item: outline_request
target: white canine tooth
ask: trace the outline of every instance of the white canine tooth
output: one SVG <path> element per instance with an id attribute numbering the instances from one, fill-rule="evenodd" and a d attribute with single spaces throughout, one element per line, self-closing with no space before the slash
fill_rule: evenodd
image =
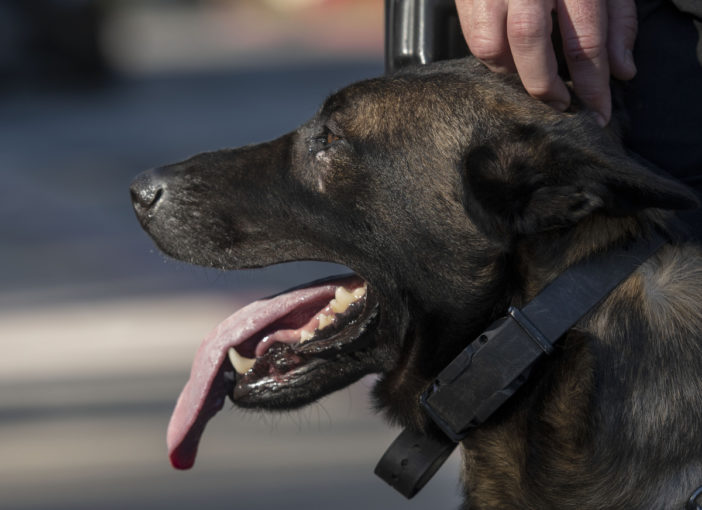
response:
<path id="1" fill-rule="evenodd" d="M 321 330 L 325 328 L 331 324 L 334 320 L 334 318 L 332 315 L 320 314 L 318 316 L 319 324 L 317 330 Z"/>
<path id="2" fill-rule="evenodd" d="M 306 330 L 303 330 L 301 333 L 300 343 L 306 342 L 314 337 L 314 333 Z"/>
<path id="3" fill-rule="evenodd" d="M 233 347 L 228 350 L 228 355 L 231 362 L 236 372 L 243 375 L 253 367 L 257 359 L 252 359 L 241 356 Z"/>

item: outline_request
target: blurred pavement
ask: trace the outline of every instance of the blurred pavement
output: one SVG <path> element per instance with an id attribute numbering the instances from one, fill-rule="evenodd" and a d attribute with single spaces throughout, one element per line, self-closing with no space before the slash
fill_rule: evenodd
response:
<path id="1" fill-rule="evenodd" d="M 0 503 L 1 509 L 77 509 L 301 508 L 366 509 L 456 508 L 457 476 L 455 457 L 414 501 L 408 503 L 372 475 L 374 465 L 396 434 L 368 410 L 368 379 L 296 414 L 275 416 L 224 410 L 207 428 L 195 469 L 179 473 L 169 467 L 165 450 L 165 431 L 173 404 L 189 372 L 190 361 L 202 337 L 233 310 L 256 297 L 339 270 L 337 266 L 314 264 L 289 265 L 255 272 L 225 273 L 192 267 L 163 258 L 140 229 L 131 210 L 127 188 L 132 177 L 142 169 L 179 160 L 197 152 L 264 140 L 288 131 L 309 117 L 328 93 L 351 81 L 383 73 L 379 59 L 232 71 L 210 71 L 121 79 L 104 88 L 62 92 L 16 91 L 0 96 L 0 351 Z"/>

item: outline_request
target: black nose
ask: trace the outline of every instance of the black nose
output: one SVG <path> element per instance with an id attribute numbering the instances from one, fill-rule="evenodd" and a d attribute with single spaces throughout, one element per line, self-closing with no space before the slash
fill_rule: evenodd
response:
<path id="1" fill-rule="evenodd" d="M 149 213 L 153 212 L 163 197 L 166 189 L 165 183 L 156 170 L 148 170 L 138 175 L 131 183 L 130 190 L 133 206 L 140 219 Z"/>

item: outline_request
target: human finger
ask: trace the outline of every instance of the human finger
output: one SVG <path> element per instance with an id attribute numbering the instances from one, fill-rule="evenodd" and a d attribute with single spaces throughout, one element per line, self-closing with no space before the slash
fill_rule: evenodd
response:
<path id="1" fill-rule="evenodd" d="M 508 7 L 507 26 L 507 36 L 515 66 L 525 88 L 532 96 L 542 100 L 559 110 L 565 110 L 570 102 L 570 95 L 564 83 L 558 75 L 557 62 L 551 39 L 552 22 L 551 15 L 554 5 L 552 1 L 511 0 Z"/>
<path id="2" fill-rule="evenodd" d="M 573 84 L 574 91 L 581 101 L 594 112 L 600 125 L 608 123 L 611 116 L 611 95 L 609 87 L 610 74 L 607 47 L 607 14 L 605 0 L 558 0 L 558 17 L 563 43 L 563 50 Z"/>
<path id="3" fill-rule="evenodd" d="M 484 63 L 492 70 L 498 72 L 516 72 L 512 58 L 506 34 L 507 6 L 507 0 L 456 0 L 456 5 L 464 36 L 472 54 Z"/>

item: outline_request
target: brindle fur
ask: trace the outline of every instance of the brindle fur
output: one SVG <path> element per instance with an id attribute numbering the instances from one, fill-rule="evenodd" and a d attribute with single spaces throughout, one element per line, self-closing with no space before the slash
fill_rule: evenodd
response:
<path id="1" fill-rule="evenodd" d="M 374 392 L 378 407 L 392 423 L 432 430 L 418 404 L 418 395 L 456 354 L 511 304 L 522 305 L 571 263 L 657 229 L 668 230 L 673 215 L 665 210 L 696 207 L 696 198 L 684 187 L 652 173 L 627 157 L 613 135 L 598 128 L 587 113 L 561 114 L 528 97 L 514 79 L 490 73 L 470 59 L 436 64 L 354 84 L 331 96 L 313 119 L 295 131 L 269 143 L 202 155 L 139 177 L 131 189 L 142 224 L 167 254 L 193 263 L 229 269 L 263 266 L 287 260 L 313 259 L 344 263 L 368 280 L 381 305 L 373 346 L 347 358 L 337 358 L 308 385 L 304 395 L 292 390 L 260 405 L 279 408 L 297 407 L 373 371 L 382 373 Z M 697 247 L 677 240 L 663 248 L 564 337 L 553 357 L 539 366 L 530 382 L 497 415 L 462 441 L 466 508 L 479 509 L 677 509 L 702 479 L 702 306 L 702 257 Z M 327 146 L 324 138 L 328 130 L 342 138 Z M 337 368 L 352 359 L 355 366 L 345 371 Z"/>

